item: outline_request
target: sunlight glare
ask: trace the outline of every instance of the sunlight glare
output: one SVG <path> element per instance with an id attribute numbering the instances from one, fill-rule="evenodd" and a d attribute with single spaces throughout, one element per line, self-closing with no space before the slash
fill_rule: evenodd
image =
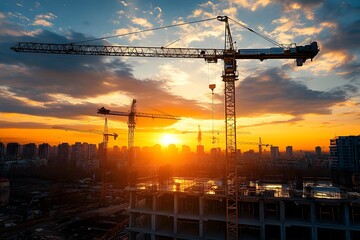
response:
<path id="1" fill-rule="evenodd" d="M 161 136 L 160 142 L 161 144 L 166 146 L 170 144 L 179 144 L 181 141 L 173 134 L 165 134 Z"/>

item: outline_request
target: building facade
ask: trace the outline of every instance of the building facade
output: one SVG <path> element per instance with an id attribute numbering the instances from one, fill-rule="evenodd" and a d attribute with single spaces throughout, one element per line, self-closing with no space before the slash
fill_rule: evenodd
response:
<path id="1" fill-rule="evenodd" d="M 238 239 L 252 239 L 265 240 L 270 239 L 287 240 L 319 240 L 323 239 L 340 240 L 351 240 L 360 239 L 360 199 L 352 197 L 348 194 L 326 189 L 320 190 L 315 186 L 310 190 L 304 188 L 304 191 L 294 192 L 283 184 L 269 184 L 255 187 L 244 187 L 239 188 L 238 209 Z M 157 185 L 138 184 L 138 188 L 130 189 L 129 228 L 129 240 L 141 239 L 150 240 L 190 239 L 213 240 L 226 239 L 226 198 L 223 187 L 217 179 L 197 179 L 198 183 L 192 179 L 184 180 L 176 179 L 171 183 L 165 186 Z M 308 194 L 304 194 L 308 190 Z"/>
<path id="2" fill-rule="evenodd" d="M 330 155 L 331 167 L 334 169 L 343 170 L 347 170 L 353 172 L 360 172 L 360 136 L 340 136 L 330 140 Z"/>

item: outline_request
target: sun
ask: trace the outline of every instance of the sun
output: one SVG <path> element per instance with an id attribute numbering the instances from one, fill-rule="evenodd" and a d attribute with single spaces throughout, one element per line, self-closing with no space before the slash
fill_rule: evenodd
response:
<path id="1" fill-rule="evenodd" d="M 161 136 L 160 142 L 161 144 L 166 146 L 170 144 L 179 144 L 181 141 L 175 136 L 177 135 L 171 134 L 165 134 Z"/>

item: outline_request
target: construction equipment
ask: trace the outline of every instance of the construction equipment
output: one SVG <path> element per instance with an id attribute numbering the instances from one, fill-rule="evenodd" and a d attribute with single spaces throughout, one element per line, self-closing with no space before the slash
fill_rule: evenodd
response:
<path id="1" fill-rule="evenodd" d="M 226 206 L 227 239 L 238 239 L 238 223 L 237 188 L 238 184 L 237 173 L 236 140 L 236 122 L 235 99 L 235 82 L 238 78 L 237 66 L 236 59 L 257 59 L 261 61 L 268 59 L 295 59 L 297 66 L 302 66 L 305 61 L 313 58 L 318 54 L 319 50 L 317 42 L 313 42 L 309 45 L 301 46 L 283 46 L 236 21 L 226 16 L 217 16 L 219 17 L 209 19 L 191 22 L 191 23 L 208 21 L 216 19 L 225 24 L 225 44 L 223 49 L 188 48 L 148 47 L 120 46 L 109 46 L 81 44 L 89 41 L 88 40 L 77 43 L 60 44 L 48 43 L 19 42 L 16 46 L 11 49 L 17 52 L 44 53 L 55 54 L 82 55 L 117 56 L 152 57 L 177 58 L 195 58 L 204 59 L 209 63 L 223 60 L 224 64 L 224 70 L 222 75 L 222 79 L 225 84 L 224 91 L 226 142 L 226 197 L 227 195 Z M 229 25 L 229 20 L 262 37 L 276 46 L 275 48 L 263 49 L 235 49 Z M 181 23 L 175 25 L 156 28 L 152 30 L 156 30 L 183 25 L 187 23 Z M 150 30 L 136 31 L 136 33 L 144 32 Z M 102 40 L 107 38 L 105 37 L 93 40 Z"/>
<path id="2" fill-rule="evenodd" d="M 133 173 L 133 160 L 134 156 L 133 152 L 134 142 L 134 132 L 136 123 L 135 118 L 135 117 L 158 118 L 167 119 L 180 120 L 181 118 L 182 117 L 165 114 L 154 114 L 137 112 L 136 109 L 136 101 L 137 100 L 133 99 L 130 110 L 130 112 L 126 112 L 112 111 L 107 109 L 103 107 L 99 109 L 97 113 L 100 114 L 107 115 L 128 116 L 128 145 L 129 155 L 128 159 L 129 177 L 129 181 L 130 187 L 134 187 L 135 181 Z"/>
<path id="3" fill-rule="evenodd" d="M 209 88 L 211 91 L 211 95 L 212 105 L 211 110 L 212 108 L 212 144 L 215 144 L 216 140 L 214 139 L 216 139 L 214 135 L 214 89 L 216 88 L 216 84 L 209 84 Z"/>
<path id="4" fill-rule="evenodd" d="M 259 141 L 258 143 L 256 142 L 238 142 L 239 144 L 248 145 L 258 145 L 259 153 L 259 159 L 261 159 L 262 153 L 262 147 L 270 147 L 268 146 L 272 147 L 273 146 L 272 144 L 268 144 L 262 143 L 261 137 L 259 137 Z"/>
<path id="5" fill-rule="evenodd" d="M 198 142 L 198 146 L 201 146 L 202 144 L 202 134 L 201 129 L 199 124 L 198 126 L 198 137 L 197 138 Z"/>
<path id="6" fill-rule="evenodd" d="M 107 152 L 108 140 L 109 136 L 111 136 L 116 140 L 119 134 L 115 133 L 108 133 L 108 120 L 109 119 L 105 118 L 104 130 L 103 131 L 93 130 L 85 130 L 70 128 L 69 127 L 57 126 L 52 127 L 52 128 L 57 129 L 59 129 L 67 131 L 74 131 L 78 132 L 95 134 L 99 134 L 103 135 L 103 146 L 101 158 L 102 180 L 102 185 L 100 199 L 100 206 L 104 206 L 103 205 L 106 195 L 107 190 L 106 189 L 107 182 L 106 178 L 106 174 L 107 166 L 106 167 L 107 161 Z"/>

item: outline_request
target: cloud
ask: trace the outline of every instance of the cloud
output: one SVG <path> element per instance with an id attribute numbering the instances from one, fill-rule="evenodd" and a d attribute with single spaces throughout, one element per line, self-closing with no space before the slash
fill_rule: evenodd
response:
<path id="1" fill-rule="evenodd" d="M 14 12 L 8 12 L 7 15 L 11 18 L 15 18 L 28 22 L 26 21 L 30 21 L 31 20 L 20 13 L 18 12 L 12 13 Z M 0 14 L 0 19 L 4 18 L 4 14 L 2 18 Z"/>
<path id="2" fill-rule="evenodd" d="M 26 122 L 18 122 L 0 121 L 0 128 L 6 129 L 9 128 L 20 128 L 27 129 L 25 128 L 42 129 L 46 129 L 50 128 L 50 125 L 45 123 Z"/>
<path id="3" fill-rule="evenodd" d="M 4 50 L 4 54 L 0 55 L 0 85 L 2 89 L 0 97 L 0 108 L 2 112 L 15 113 L 42 116 L 49 116 L 63 118 L 79 118 L 83 116 L 94 116 L 96 109 L 103 105 L 117 107 L 124 105 L 120 103 L 99 102 L 95 103 L 88 100 L 114 93 L 120 92 L 129 98 L 134 98 L 145 103 L 151 103 L 151 107 L 170 113 L 176 110 L 176 114 L 195 117 L 208 116 L 208 109 L 202 106 L 195 100 L 187 100 L 169 92 L 167 85 L 164 81 L 149 79 L 138 80 L 132 75 L 133 67 L 121 58 L 97 56 L 98 57 L 18 53 L 9 50 L 17 41 L 65 43 L 71 41 L 85 40 L 89 38 L 80 33 L 71 32 L 67 38 L 48 31 L 42 31 L 32 36 L 3 36 L 0 48 Z"/>
<path id="4" fill-rule="evenodd" d="M 131 22 L 140 26 L 147 28 L 151 28 L 153 26 L 150 22 L 149 23 L 147 19 L 143 18 L 142 18 L 135 17 L 131 19 Z"/>
<path id="5" fill-rule="evenodd" d="M 244 8 L 250 9 L 252 11 L 256 11 L 258 7 L 265 7 L 272 2 L 269 0 L 231 0 L 231 2 L 235 4 Z"/>
<path id="6" fill-rule="evenodd" d="M 255 127 L 268 125 L 281 124 L 292 124 L 305 120 L 301 117 L 294 117 L 288 120 L 278 120 L 266 122 L 256 123 L 254 124 L 244 125 L 238 126 L 242 129 L 248 127 Z"/>
<path id="7" fill-rule="evenodd" d="M 123 6 L 127 7 L 128 5 L 129 4 L 124 1 L 119 1 Z"/>
<path id="8" fill-rule="evenodd" d="M 159 7 L 155 7 L 154 10 L 155 14 L 157 11 L 156 18 L 161 19 L 162 15 L 162 9 Z"/>
<path id="9" fill-rule="evenodd" d="M 324 45 L 329 49 L 334 50 L 338 50 L 346 48 L 347 49 L 352 50 L 356 50 L 360 48 L 360 20 L 356 20 L 356 21 L 350 23 L 346 25 L 342 24 L 338 26 L 337 31 L 334 31 L 329 38 L 328 38 L 324 41 Z"/>
<path id="10" fill-rule="evenodd" d="M 33 25 L 37 26 L 52 27 L 53 25 L 52 23 L 44 19 L 36 19 L 33 23 Z"/>
<path id="11" fill-rule="evenodd" d="M 15 113 L 39 116 L 54 117 L 67 119 L 70 118 L 79 118 L 82 116 L 93 116 L 96 112 L 99 107 L 98 105 L 90 103 L 75 104 L 67 103 L 48 103 L 44 102 L 42 106 L 33 106 L 24 101 L 19 100 L 4 93 L 4 91 L 0 91 L 0 108 L 2 113 Z"/>
<path id="12" fill-rule="evenodd" d="M 275 68 L 259 73 L 254 73 L 253 76 L 245 78 L 239 85 L 236 90 L 236 95 L 237 113 L 242 116 L 255 116 L 272 113 L 286 114 L 298 117 L 305 114 L 330 114 L 332 106 L 346 101 L 347 97 L 347 89 L 342 88 L 334 89 L 328 92 L 311 90 L 304 85 L 294 81 L 280 68 Z"/>
<path id="13" fill-rule="evenodd" d="M 53 25 L 54 24 L 49 21 L 58 17 L 54 14 L 52 13 L 48 13 L 46 14 L 41 14 L 36 16 L 35 19 L 35 20 L 32 25 L 37 26 L 52 27 Z"/>

